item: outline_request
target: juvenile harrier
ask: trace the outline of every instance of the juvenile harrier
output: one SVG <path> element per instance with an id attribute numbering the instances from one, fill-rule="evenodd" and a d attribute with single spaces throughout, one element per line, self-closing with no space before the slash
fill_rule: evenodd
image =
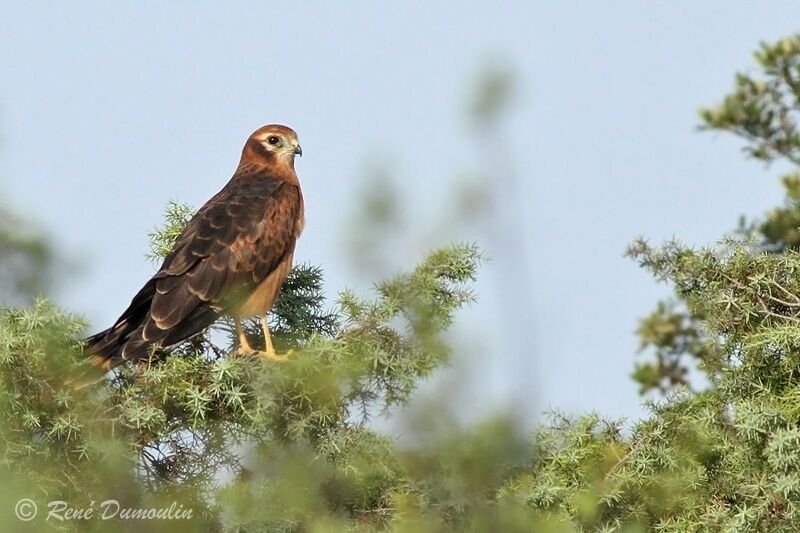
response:
<path id="1" fill-rule="evenodd" d="M 194 215 L 156 273 L 133 298 L 132 302 L 112 327 L 87 339 L 87 347 L 93 363 L 106 369 L 147 357 L 152 346 L 169 347 L 188 339 L 210 325 L 222 315 L 233 316 L 242 353 L 255 353 L 279 361 L 285 357 L 276 354 L 270 336 L 266 314 L 272 307 L 291 268 L 294 249 L 304 223 L 303 198 L 294 165 L 295 156 L 303 155 L 295 131 L 282 125 L 267 125 L 254 132 L 245 143 L 239 165 L 230 181 Z M 251 348 L 241 328 L 241 318 L 260 315 L 265 341 L 264 351 L 256 351 Z"/>

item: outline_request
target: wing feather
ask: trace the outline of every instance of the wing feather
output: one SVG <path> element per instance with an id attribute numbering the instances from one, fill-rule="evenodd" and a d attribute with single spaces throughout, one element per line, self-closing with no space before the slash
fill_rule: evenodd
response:
<path id="1" fill-rule="evenodd" d="M 90 339 L 94 351 L 110 361 L 109 366 L 144 357 L 152 344 L 170 346 L 182 341 L 203 330 L 221 315 L 239 305 L 255 287 L 293 251 L 298 231 L 296 225 L 302 204 L 299 188 L 283 179 L 262 174 L 251 176 L 235 176 L 221 191 L 205 204 L 189 222 L 157 273 L 140 292 L 114 326 Z M 108 355 L 115 345 L 118 353 Z"/>
<path id="2" fill-rule="evenodd" d="M 300 206 L 299 189 L 278 180 L 267 182 L 262 180 L 247 189 L 247 194 L 233 195 L 210 206 L 193 219 L 185 232 L 191 240 L 182 248 L 201 258 L 191 268 L 181 275 L 167 277 L 159 281 L 159 285 L 174 287 L 164 294 L 157 294 L 154 299 L 151 313 L 161 329 L 170 329 L 177 326 L 199 307 L 208 302 L 224 310 L 232 307 L 272 271 L 294 248 L 294 228 Z M 222 211 L 230 222 L 221 228 L 216 227 L 223 218 Z M 164 261 L 167 272 L 172 262 Z"/>

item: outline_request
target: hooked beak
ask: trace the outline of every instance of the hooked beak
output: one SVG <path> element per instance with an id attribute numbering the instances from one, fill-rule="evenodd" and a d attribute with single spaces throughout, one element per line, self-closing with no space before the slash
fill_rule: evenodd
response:
<path id="1" fill-rule="evenodd" d="M 301 146 L 298 144 L 296 144 L 294 148 L 294 154 L 301 157 L 303 152 Z"/>

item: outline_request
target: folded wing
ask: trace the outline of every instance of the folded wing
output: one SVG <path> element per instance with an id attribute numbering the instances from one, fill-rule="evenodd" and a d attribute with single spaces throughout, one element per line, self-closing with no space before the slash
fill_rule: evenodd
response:
<path id="1" fill-rule="evenodd" d="M 220 315 L 228 313 L 240 305 L 273 270 L 294 251 L 299 213 L 302 208 L 299 188 L 285 180 L 263 176 L 235 176 L 228 185 L 203 206 L 187 225 L 158 271 L 135 296 L 130 305 L 112 327 L 87 339 L 87 345 L 96 363 L 108 368 L 145 357 L 153 345 L 168 347 L 187 339 L 211 325 Z"/>

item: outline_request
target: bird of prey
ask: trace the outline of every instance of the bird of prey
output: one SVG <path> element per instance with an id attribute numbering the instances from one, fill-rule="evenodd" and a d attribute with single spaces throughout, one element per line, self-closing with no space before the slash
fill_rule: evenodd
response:
<path id="1" fill-rule="evenodd" d="M 294 165 L 295 157 L 303 154 L 296 133 L 285 125 L 267 125 L 255 131 L 245 143 L 238 167 L 229 182 L 199 210 L 189 222 L 164 260 L 158 271 L 133 298 L 130 304 L 113 326 L 88 338 L 85 343 L 92 363 L 107 370 L 129 361 L 133 362 L 148 357 L 153 347 L 170 347 L 198 334 L 223 315 L 231 316 L 235 323 L 241 353 L 255 353 L 274 360 L 285 360 L 285 355 L 277 355 L 271 341 L 266 314 L 272 307 L 291 268 L 295 245 L 304 225 L 303 198 Z M 256 351 L 251 348 L 241 326 L 241 318 L 260 316 L 265 340 L 264 350 Z"/>

